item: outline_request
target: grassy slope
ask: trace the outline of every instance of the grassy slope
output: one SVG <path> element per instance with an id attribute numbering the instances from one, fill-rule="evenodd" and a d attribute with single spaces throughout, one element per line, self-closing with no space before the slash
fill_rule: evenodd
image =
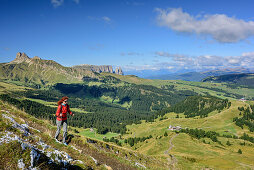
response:
<path id="1" fill-rule="evenodd" d="M 95 142 L 99 145 L 90 144 L 87 142 L 87 138 L 82 135 L 75 133 L 74 129 L 78 128 L 68 127 L 68 135 L 73 136 L 69 145 L 65 146 L 56 142 L 53 137 L 56 130 L 56 126 L 53 126 L 49 121 L 45 120 L 40 120 L 22 111 L 17 109 L 9 104 L 3 103 L 0 99 L 0 113 L 2 116 L 2 113 L 7 114 L 5 111 L 8 111 L 8 115 L 15 116 L 15 120 L 19 123 L 24 123 L 26 122 L 29 126 L 34 128 L 40 130 L 40 133 L 34 130 L 30 131 L 35 134 L 41 138 L 47 144 L 61 151 L 61 150 L 66 152 L 73 158 L 77 160 L 82 160 L 86 166 L 90 166 L 94 169 L 103 169 L 107 168 L 111 169 L 111 167 L 114 169 L 122 168 L 125 169 L 136 169 L 135 162 L 132 162 L 132 160 L 126 160 L 115 153 L 117 151 L 124 155 L 129 153 L 133 156 L 134 152 L 127 150 L 123 148 L 122 149 L 117 146 L 109 144 L 110 149 L 106 149 L 104 141 L 99 143 Z M 91 157 L 95 158 L 95 159 L 100 163 L 96 165 Z M 80 150 L 78 151 L 72 148 L 72 146 L 73 146 Z M 2 120 L 0 115 L 0 125 L 2 124 Z M 113 136 L 117 134 L 110 134 L 108 135 Z M 59 139 L 60 137 L 60 141 L 62 137 L 60 134 Z M 2 125 L 0 130 L 3 128 Z M 137 158 L 132 157 L 136 160 Z M 0 156 L 2 153 L 0 151 Z M 14 161 L 13 163 L 18 163 Z"/>
<path id="2" fill-rule="evenodd" d="M 137 152 L 131 150 L 127 148 L 123 148 L 116 145 L 117 144 L 111 143 L 107 144 L 108 148 L 101 148 L 106 146 L 106 143 L 102 141 L 104 136 L 108 138 L 115 136 L 119 136 L 119 134 L 113 133 L 108 133 L 104 135 L 96 134 L 96 135 L 88 129 L 79 128 L 75 127 L 68 127 L 68 134 L 75 136 L 72 140 L 73 145 L 82 151 L 83 154 L 74 156 L 76 158 L 83 160 L 82 155 L 91 155 L 96 159 L 102 164 L 110 165 L 113 169 L 121 167 L 122 168 L 132 169 L 136 169 L 135 162 L 145 161 L 141 163 L 148 167 L 156 167 L 151 169 L 156 169 L 163 166 L 159 161 L 153 162 L 154 158 L 152 159 L 148 158 L 147 159 L 145 155 L 141 155 Z M 16 116 L 20 117 L 22 121 L 26 121 L 31 127 L 38 129 L 43 132 L 44 136 L 41 136 L 44 141 L 48 141 L 50 145 L 54 145 L 57 148 L 61 148 L 55 143 L 53 137 L 56 130 L 56 126 L 53 126 L 52 123 L 46 120 L 39 120 L 30 115 L 27 114 L 7 104 L 0 101 L 0 110 L 6 108 L 12 113 Z M 10 93 L 17 90 L 23 91 L 27 88 L 11 84 L 0 82 L 0 94 L 6 93 Z M 55 103 L 48 102 L 41 100 L 36 100 L 36 101 L 49 106 L 54 107 Z M 93 144 L 87 144 L 87 138 L 92 139 L 97 141 L 98 146 L 93 146 Z M 74 129 L 78 130 L 81 133 L 75 133 Z M 100 164 L 98 168 L 104 168 Z M 120 151 L 121 156 L 117 154 Z M 67 152 L 70 151 L 68 146 Z M 103 150 L 98 150 L 99 147 Z M 126 154 L 129 157 L 125 158 Z M 87 158 L 84 159 L 87 161 Z"/>
<path id="3" fill-rule="evenodd" d="M 224 110 L 220 113 L 213 113 L 208 117 L 199 119 L 191 118 L 175 118 L 175 113 L 169 113 L 164 116 L 169 119 L 154 122 L 152 123 L 147 123 L 143 122 L 142 124 L 128 126 L 129 134 L 123 136 L 124 138 L 133 137 L 143 137 L 152 134 L 153 138 L 148 140 L 148 143 L 145 142 L 136 144 L 133 148 L 144 154 L 157 156 L 166 161 L 169 156 L 164 153 L 170 147 L 169 140 L 176 134 L 167 130 L 168 125 L 181 125 L 181 127 L 196 128 L 201 128 L 206 131 L 212 130 L 220 133 L 221 134 L 235 134 L 240 136 L 245 132 L 251 136 L 254 136 L 254 134 L 249 132 L 247 128 L 242 129 L 234 124 L 232 121 L 233 117 L 239 116 L 238 106 L 247 106 L 246 102 L 232 101 L 232 106 L 228 109 Z M 240 145 L 241 139 L 231 139 L 219 137 L 218 139 L 222 142 L 223 146 L 213 142 L 207 138 L 205 139 L 206 143 L 210 142 L 212 144 L 207 144 L 203 143 L 203 139 L 198 140 L 196 139 L 192 139 L 189 135 L 181 133 L 173 139 L 174 148 L 169 152 L 176 157 L 178 161 L 178 168 L 189 169 L 205 168 L 206 167 L 218 169 L 231 169 L 229 168 L 244 169 L 250 167 L 254 168 L 254 164 L 253 160 L 254 154 L 254 145 L 249 142 L 244 146 Z M 232 145 L 227 147 L 226 143 L 228 139 Z M 237 154 L 238 149 L 242 150 L 244 154 Z M 166 130 L 169 135 L 166 137 L 163 136 Z"/>
<path id="4" fill-rule="evenodd" d="M 5 133 L 5 130 L 10 131 L 17 135 L 22 139 L 28 141 L 26 142 L 34 145 L 41 140 L 46 142 L 45 143 L 53 148 L 66 152 L 73 158 L 76 160 L 82 160 L 85 164 L 80 164 L 81 168 L 88 169 L 87 166 L 94 167 L 96 166 L 92 159 L 89 156 L 80 154 L 80 153 L 72 148 L 73 147 L 67 146 L 67 147 L 62 144 L 57 143 L 51 136 L 51 132 L 57 128 L 53 126 L 47 121 L 39 120 L 30 115 L 23 112 L 10 105 L 5 103 L 0 100 L 0 125 L 1 123 L 0 133 L 1 135 Z M 9 144 L 4 143 L 0 145 L 2 147 L 8 147 L 9 153 L 4 150 L 0 151 L 1 158 L 4 158 L 2 166 L 8 165 L 11 169 L 17 169 L 17 163 L 18 159 L 23 158 L 25 162 L 29 162 L 25 165 L 30 164 L 30 150 L 24 152 L 28 152 L 29 157 L 24 157 L 24 154 L 20 156 L 22 149 L 21 151 L 20 143 L 14 141 Z M 12 126 L 9 120 L 3 118 L 2 114 L 12 117 L 20 124 L 28 123 L 29 126 L 29 131 L 32 134 L 27 137 L 23 135 L 23 133 L 15 128 L 11 128 Z M 43 169 L 50 169 L 47 164 L 49 163 L 45 160 L 47 162 L 40 162 L 39 167 Z M 4 159 L 7 157 L 9 159 Z M 41 131 L 34 130 L 36 129 Z M 30 128 L 31 127 L 35 129 Z"/>
<path id="5" fill-rule="evenodd" d="M 29 90 L 32 88 L 20 86 L 8 83 L 2 82 L 0 80 L 0 94 L 12 92 L 17 91 L 22 91 Z"/>
<path id="6" fill-rule="evenodd" d="M 120 134 L 109 132 L 105 134 L 98 134 L 95 132 L 90 131 L 90 129 L 74 128 L 76 129 L 80 132 L 79 134 L 89 138 L 98 140 L 103 141 L 103 139 L 104 137 L 109 138 L 118 136 Z M 96 129 L 95 130 L 96 132 Z"/>
<path id="7" fill-rule="evenodd" d="M 244 73 L 240 74 L 227 74 L 218 76 L 214 76 L 208 77 L 201 81 L 208 82 L 226 82 L 235 84 L 248 86 L 253 88 L 254 86 L 253 87 L 254 79 L 254 74 L 252 73 Z"/>
<path id="8" fill-rule="evenodd" d="M 23 82 L 32 82 L 38 84 L 45 84 L 62 83 L 66 83 L 70 82 L 75 83 L 82 82 L 82 77 L 85 76 L 95 76 L 93 72 L 85 70 L 70 68 L 72 67 L 65 67 L 51 60 L 33 60 L 33 59 L 28 63 L 25 62 L 17 64 L 4 63 L 0 63 L 0 78 L 7 79 L 12 79 L 19 80 Z"/>

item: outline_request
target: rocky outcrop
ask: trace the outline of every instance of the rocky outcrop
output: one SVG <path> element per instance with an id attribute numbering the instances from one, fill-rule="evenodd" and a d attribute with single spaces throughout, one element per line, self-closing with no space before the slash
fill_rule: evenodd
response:
<path id="1" fill-rule="evenodd" d="M 91 71 L 98 72 L 98 73 L 105 72 L 113 73 L 113 69 L 112 66 L 108 65 L 100 65 L 102 66 L 91 65 Z"/>
<path id="2" fill-rule="evenodd" d="M 41 58 L 37 56 L 36 56 L 31 59 L 35 60 L 41 60 Z"/>
<path id="3" fill-rule="evenodd" d="M 123 71 L 122 71 L 121 67 L 119 67 L 115 69 L 115 74 L 122 75 L 123 75 Z"/>
<path id="4" fill-rule="evenodd" d="M 68 153 L 62 150 L 59 150 L 43 141 L 41 137 L 42 132 L 29 126 L 28 124 L 20 124 L 14 119 L 19 119 L 11 115 L 9 111 L 1 110 L 1 112 L 6 112 L 5 114 L 1 114 L 3 118 L 8 120 L 8 125 L 12 127 L 12 131 L 5 130 L 0 132 L 1 134 L 0 141 L 0 145 L 9 146 L 8 143 L 12 143 L 12 145 L 15 145 L 15 149 L 13 152 L 19 153 L 21 158 L 17 161 L 17 165 L 19 169 L 40 169 L 42 166 L 45 169 L 83 169 L 79 165 L 85 166 L 85 163 L 83 161 L 72 158 Z M 30 156 L 25 156 L 24 152 L 30 153 Z M 9 164 L 14 168 L 13 162 Z M 22 135 L 17 134 L 18 130 Z M 35 130 L 39 133 L 35 133 L 34 131 Z M 23 121 L 20 118 L 19 121 Z"/>
<path id="5" fill-rule="evenodd" d="M 19 52 L 16 54 L 16 58 L 12 61 L 9 63 L 16 64 L 24 62 L 29 62 L 32 60 L 24 53 Z"/>
<path id="6" fill-rule="evenodd" d="M 73 68 L 78 68 L 87 70 L 99 73 L 105 72 L 119 74 L 119 75 L 123 75 L 123 72 L 121 68 L 119 67 L 114 70 L 116 71 L 114 71 L 112 66 L 110 65 L 99 65 L 101 66 L 93 65 L 83 64 L 81 65 L 73 66 Z"/>

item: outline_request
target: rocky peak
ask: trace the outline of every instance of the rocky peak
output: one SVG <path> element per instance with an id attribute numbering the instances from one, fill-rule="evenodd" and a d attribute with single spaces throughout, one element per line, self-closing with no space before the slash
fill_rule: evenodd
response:
<path id="1" fill-rule="evenodd" d="M 36 56 L 31 59 L 37 60 L 41 60 L 41 58 L 37 56 Z"/>
<path id="2" fill-rule="evenodd" d="M 16 58 L 12 61 L 9 63 L 20 63 L 25 62 L 29 62 L 32 60 L 24 53 L 19 52 L 16 54 Z"/>
<path id="3" fill-rule="evenodd" d="M 121 67 L 119 67 L 115 69 L 115 74 L 123 75 L 123 71 L 122 71 Z"/>
<path id="4" fill-rule="evenodd" d="M 103 66 L 99 66 L 99 70 L 101 70 L 98 72 L 106 72 L 113 73 L 113 69 L 111 65 L 101 65 Z"/>

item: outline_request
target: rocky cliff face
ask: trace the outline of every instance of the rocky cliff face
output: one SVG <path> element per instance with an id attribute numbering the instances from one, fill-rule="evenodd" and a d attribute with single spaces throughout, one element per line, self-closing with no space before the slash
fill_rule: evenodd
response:
<path id="1" fill-rule="evenodd" d="M 112 66 L 110 65 L 103 65 L 99 66 L 95 65 L 82 64 L 82 65 L 73 66 L 73 68 L 78 68 L 87 70 L 99 73 L 104 72 L 113 73 L 121 75 L 123 75 L 123 72 L 121 68 L 119 67 L 114 70 L 116 71 L 114 71 Z"/>
<path id="2" fill-rule="evenodd" d="M 123 75 L 123 71 L 122 71 L 121 67 L 119 67 L 115 69 L 115 73 L 121 75 Z"/>
<path id="3" fill-rule="evenodd" d="M 10 63 L 12 64 L 16 64 L 24 62 L 29 62 L 32 60 L 24 53 L 18 52 L 16 55 L 16 56 L 15 60 L 11 61 Z"/>

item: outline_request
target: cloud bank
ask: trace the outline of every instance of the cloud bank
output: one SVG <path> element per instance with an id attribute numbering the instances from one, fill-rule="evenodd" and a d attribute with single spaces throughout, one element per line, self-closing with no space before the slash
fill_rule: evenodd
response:
<path id="1" fill-rule="evenodd" d="M 158 70 L 162 69 L 175 70 L 181 70 L 186 69 L 200 71 L 218 69 L 233 68 L 237 68 L 242 67 L 240 68 L 254 69 L 254 52 L 249 52 L 243 53 L 239 56 L 223 56 L 209 55 L 191 56 L 180 54 L 172 54 L 167 52 L 159 51 L 154 53 L 157 58 L 158 59 L 158 57 L 164 57 L 168 58 L 168 62 L 158 62 L 158 60 L 157 61 L 153 64 L 140 66 L 130 65 L 123 67 L 126 70 Z"/>
<path id="2" fill-rule="evenodd" d="M 204 15 L 192 16 L 189 13 L 183 12 L 181 8 L 175 8 L 164 10 L 166 9 L 155 8 L 158 13 L 156 20 L 158 25 L 167 27 L 177 32 L 194 34 L 210 36 L 217 41 L 223 43 L 232 43 L 240 41 L 252 36 L 254 36 L 254 22 L 252 21 L 247 22 L 243 20 L 237 19 L 233 17 L 229 17 L 223 14 L 208 15 Z"/>

